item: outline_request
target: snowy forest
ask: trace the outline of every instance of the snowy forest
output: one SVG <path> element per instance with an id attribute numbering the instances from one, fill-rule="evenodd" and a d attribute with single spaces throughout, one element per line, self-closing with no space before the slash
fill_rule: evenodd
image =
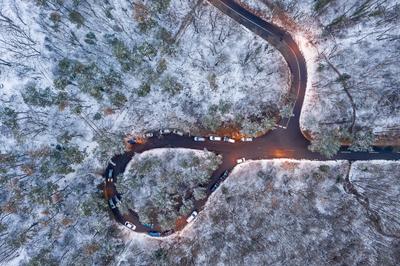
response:
<path id="1" fill-rule="evenodd" d="M 385 1 L 373 0 L 236 0 L 266 19 L 279 25 L 295 36 L 308 63 L 308 85 L 300 122 L 303 131 L 313 142 L 311 149 L 330 155 L 337 152 L 341 144 L 352 144 L 352 151 L 369 150 L 372 144 L 385 145 L 400 145 L 400 63 L 399 59 L 400 43 L 400 1 L 396 0 Z"/>
<path id="2" fill-rule="evenodd" d="M 273 127 L 281 109 L 288 105 L 287 97 L 290 81 L 287 67 L 281 55 L 265 42 L 228 18 L 204 1 L 157 0 L 153 1 L 68 1 L 50 0 L 36 1 L 0 0 L 0 171 L 1 177 L 0 262 L 22 259 L 29 264 L 97 264 L 112 261 L 121 243 L 120 231 L 112 220 L 101 191 L 97 187 L 102 181 L 101 174 L 111 156 L 125 150 L 123 139 L 127 134 L 133 135 L 166 127 L 173 127 L 194 133 L 214 131 L 223 126 L 251 134 L 263 132 Z"/>
<path id="3" fill-rule="evenodd" d="M 399 162 L 372 161 L 362 161 L 350 164 L 346 161 L 329 161 L 323 162 L 287 160 L 261 160 L 254 161 L 235 169 L 226 181 L 210 198 L 203 212 L 199 214 L 198 220 L 178 236 L 161 242 L 151 239 L 131 241 L 126 251 L 121 254 L 118 263 L 124 265 L 270 265 L 397 265 L 399 260 L 400 234 L 399 195 L 400 166 Z"/>
<path id="4" fill-rule="evenodd" d="M 134 157 L 130 162 L 122 177 L 117 184 L 117 190 L 124 195 L 124 204 L 138 213 L 141 223 L 161 225 L 160 232 L 176 228 L 176 221 L 180 218 L 185 220 L 194 208 L 195 201 L 205 199 L 207 195 L 206 186 L 212 174 L 217 168 L 221 162 L 221 158 L 210 152 L 175 148 L 177 149 L 156 149 L 142 153 Z"/>
<path id="5" fill-rule="evenodd" d="M 271 160 L 249 161 L 237 167 L 212 195 L 196 220 L 172 236 L 156 239 L 130 231 L 115 221 L 101 189 L 104 169 L 112 156 L 125 152 L 124 138 L 163 128 L 178 128 L 187 134 L 206 135 L 212 132 L 237 133 L 255 137 L 269 131 L 293 103 L 289 94 L 291 75 L 282 55 L 269 44 L 222 13 L 205 0 L 0 0 L 0 265 L 175 265 L 222 264 L 237 265 L 278 264 L 340 264 L 395 265 L 400 261 L 399 162 L 376 161 L 372 162 Z M 311 149 L 329 155 L 336 153 L 342 143 L 352 143 L 352 150 L 368 150 L 372 144 L 399 144 L 400 92 L 399 52 L 400 48 L 399 1 L 343 0 L 236 0 L 294 34 L 308 62 L 309 84 L 300 121 L 304 134 L 312 139 Z M 214 152 L 169 149 L 151 151 L 135 155 L 117 185 L 130 208 L 134 208 L 146 223 L 158 222 L 167 230 L 178 216 L 188 216 L 194 201 L 205 197 L 204 185 L 223 159 Z M 173 194 L 181 204 L 178 210 L 172 204 L 166 193 Z M 155 183 L 158 190 L 150 190 Z"/>

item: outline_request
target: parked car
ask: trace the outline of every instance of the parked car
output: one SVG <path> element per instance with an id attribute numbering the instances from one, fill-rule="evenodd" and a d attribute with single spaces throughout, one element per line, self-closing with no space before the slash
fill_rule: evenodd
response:
<path id="1" fill-rule="evenodd" d="M 221 137 L 217 136 L 211 136 L 210 135 L 209 140 L 214 141 L 220 141 L 223 139 Z"/>
<path id="2" fill-rule="evenodd" d="M 171 130 L 169 129 L 162 129 L 158 132 L 162 135 L 165 134 L 170 134 L 171 132 Z"/>
<path id="3" fill-rule="evenodd" d="M 174 233 L 174 230 L 172 229 L 165 231 L 161 233 L 161 236 L 168 236 Z"/>
<path id="4" fill-rule="evenodd" d="M 237 164 L 240 164 L 246 161 L 246 160 L 244 157 L 236 160 Z"/>
<path id="5" fill-rule="evenodd" d="M 107 179 L 108 182 L 113 182 L 113 169 L 109 169 Z"/>
<path id="6" fill-rule="evenodd" d="M 197 141 L 202 142 L 206 140 L 204 137 L 195 136 L 194 139 L 194 141 Z"/>
<path id="7" fill-rule="evenodd" d="M 145 223 L 142 225 L 148 228 L 153 228 L 154 226 L 154 224 L 151 224 Z"/>
<path id="8" fill-rule="evenodd" d="M 132 145 L 136 143 L 136 141 L 133 137 L 132 139 L 130 139 L 129 138 L 128 143 Z"/>
<path id="9" fill-rule="evenodd" d="M 253 141 L 253 138 L 249 137 L 242 137 L 241 140 L 243 142 L 249 142 Z"/>
<path id="10" fill-rule="evenodd" d="M 159 232 L 154 231 L 150 231 L 149 233 L 148 231 L 148 235 L 154 237 L 160 237 L 161 235 L 161 233 Z"/>
<path id="11" fill-rule="evenodd" d="M 120 199 L 119 200 L 118 196 L 115 196 L 111 198 L 114 200 L 116 207 L 119 207 L 122 203 Z"/>
<path id="12" fill-rule="evenodd" d="M 136 226 L 128 221 L 126 221 L 125 224 L 126 227 L 134 231 L 136 228 Z"/>
<path id="13" fill-rule="evenodd" d="M 213 192 L 219 187 L 220 183 L 220 181 L 218 181 L 211 187 L 210 191 L 211 189 L 211 192 Z"/>
<path id="14" fill-rule="evenodd" d="M 198 213 L 197 211 L 193 211 L 191 215 L 186 219 L 187 223 L 189 223 L 195 220 L 198 214 Z"/>
<path id="15" fill-rule="evenodd" d="M 114 166 L 116 166 L 116 164 L 111 160 L 110 159 L 109 163 Z"/>
<path id="16" fill-rule="evenodd" d="M 222 139 L 226 142 L 235 143 L 235 140 L 231 138 L 227 137 L 225 137 Z"/>
<path id="17" fill-rule="evenodd" d="M 227 170 L 225 170 L 219 178 L 219 180 L 223 180 L 224 179 L 229 175 L 229 171 Z"/>
<path id="18" fill-rule="evenodd" d="M 150 138 L 154 136 L 155 135 L 151 132 L 147 132 L 149 133 L 145 133 L 144 136 L 146 138 Z"/>
<path id="19" fill-rule="evenodd" d="M 108 201 L 111 208 L 113 209 L 117 208 L 116 207 L 112 199 L 109 199 Z"/>
<path id="20" fill-rule="evenodd" d="M 172 131 L 174 132 L 173 133 L 180 136 L 183 136 L 185 134 L 181 131 L 176 129 Z"/>

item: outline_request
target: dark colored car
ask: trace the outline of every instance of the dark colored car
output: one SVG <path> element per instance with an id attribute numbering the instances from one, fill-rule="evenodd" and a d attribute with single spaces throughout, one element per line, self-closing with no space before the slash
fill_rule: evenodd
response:
<path id="1" fill-rule="evenodd" d="M 219 187 L 220 183 L 220 181 L 217 181 L 211 188 L 210 190 L 213 192 Z"/>
<path id="2" fill-rule="evenodd" d="M 116 196 L 113 196 L 112 198 L 114 202 L 116 207 L 120 207 L 120 206 L 122 203 L 120 197 Z"/>
<path id="3" fill-rule="evenodd" d="M 113 200 L 111 199 L 108 200 L 108 201 L 111 208 L 114 209 L 116 208 L 116 205 L 115 205 Z"/>
<path id="4" fill-rule="evenodd" d="M 168 236 L 174 233 L 174 230 L 172 229 L 170 230 L 168 230 L 161 233 L 161 236 Z"/>
<path id="5" fill-rule="evenodd" d="M 136 143 L 136 140 L 134 139 L 130 139 L 129 138 L 128 143 L 132 145 Z"/>
<path id="6" fill-rule="evenodd" d="M 161 233 L 159 232 L 154 231 L 150 231 L 149 233 L 148 231 L 148 235 L 154 237 L 160 237 L 161 235 Z"/>
<path id="7" fill-rule="evenodd" d="M 227 170 L 225 170 L 221 176 L 220 175 L 219 180 L 223 180 L 229 175 L 229 171 Z"/>

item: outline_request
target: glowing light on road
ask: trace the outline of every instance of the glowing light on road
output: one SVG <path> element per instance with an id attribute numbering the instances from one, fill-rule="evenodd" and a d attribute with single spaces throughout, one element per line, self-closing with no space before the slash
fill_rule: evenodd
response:
<path id="1" fill-rule="evenodd" d="M 276 149 L 272 151 L 272 155 L 277 158 L 290 158 L 292 155 L 293 157 L 294 151 L 292 150 Z"/>

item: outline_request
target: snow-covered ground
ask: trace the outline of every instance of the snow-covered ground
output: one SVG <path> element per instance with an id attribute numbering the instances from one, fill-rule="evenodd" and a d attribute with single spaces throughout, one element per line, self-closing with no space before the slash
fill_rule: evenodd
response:
<path id="1" fill-rule="evenodd" d="M 207 196 L 206 187 L 212 174 L 217 168 L 220 163 L 222 158 L 211 152 L 186 149 L 169 149 L 165 148 L 151 150 L 134 156 L 129 163 L 125 172 L 118 180 L 117 186 L 118 192 L 123 194 L 123 202 L 138 213 L 142 223 L 153 224 L 161 227 L 161 231 L 175 229 L 176 221 L 180 218 L 186 219 L 190 214 L 194 207 L 195 201 L 203 199 Z"/>
<path id="2" fill-rule="evenodd" d="M 349 164 L 345 161 L 331 161 L 325 162 L 286 160 L 265 160 L 249 162 L 234 170 L 226 181 L 210 198 L 204 210 L 190 228 L 186 229 L 173 239 L 160 241 L 150 240 L 138 242 L 133 239 L 128 250 L 119 256 L 120 265 L 176 264 L 215 265 L 267 265 L 271 264 L 288 265 L 354 265 L 362 263 L 368 265 L 394 265 L 398 262 L 399 226 L 400 219 L 398 206 L 399 187 L 399 162 L 374 161 L 370 162 L 357 162 L 351 168 L 348 182 Z M 349 191 L 351 183 L 359 193 L 364 194 L 368 199 L 371 209 L 377 211 L 377 216 L 366 207 L 363 200 Z M 380 190 L 381 185 L 392 188 Z M 383 172 L 390 173 L 391 177 L 387 177 Z M 370 192 L 363 191 L 363 187 Z"/>
<path id="3" fill-rule="evenodd" d="M 400 120 L 400 100 L 399 96 L 400 72 L 399 58 L 400 40 L 400 31 L 398 15 L 398 9 L 400 1 L 339 0 L 335 1 L 318 1 L 280 0 L 276 1 L 262 0 L 237 0 L 249 6 L 268 19 L 287 29 L 295 36 L 302 36 L 302 42 L 297 38 L 308 63 L 308 70 L 309 84 L 302 112 L 301 121 L 302 130 L 313 136 L 329 134 L 326 132 L 334 132 L 337 137 L 347 141 L 353 139 L 357 141 L 372 133 L 376 136 L 376 143 L 387 144 L 399 144 Z M 353 126 L 353 110 L 356 118 Z M 305 39 L 310 43 L 305 48 Z"/>
<path id="4" fill-rule="evenodd" d="M 205 2 L 173 0 L 169 1 L 34 1 L 0 0 L 0 207 L 0 262 L 7 263 L 10 259 L 38 262 L 49 264 L 55 261 L 70 265 L 74 260 L 84 264 L 96 264 L 113 259 L 118 253 L 121 232 L 108 214 L 108 208 L 97 185 L 102 182 L 101 174 L 110 157 L 124 150 L 122 139 L 128 133 L 134 134 L 165 127 L 173 127 L 192 132 L 215 130 L 221 126 L 228 126 L 245 131 L 249 129 L 263 130 L 259 118 L 266 116 L 273 120 L 285 101 L 290 79 L 287 67 L 281 55 L 264 41 L 250 33 Z"/>
<path id="5" fill-rule="evenodd" d="M 133 1 L 34 1 L 0 0 L 0 235 L 0 263 L 7 265 L 27 264 L 40 265 L 86 265 L 113 264 L 126 247 L 125 239 L 129 239 L 126 229 L 114 222 L 101 192 L 96 186 L 102 183 L 101 174 L 109 158 L 124 149 L 122 139 L 126 133 L 137 133 L 163 127 L 177 127 L 188 131 L 213 130 L 224 124 L 232 123 L 239 128 L 257 128 L 258 117 L 272 116 L 282 107 L 288 88 L 288 72 L 282 57 L 263 41 L 249 33 L 207 4 L 196 5 L 198 1 L 171 0 Z M 146 258 L 145 253 L 129 250 L 127 258 L 137 257 L 139 264 L 166 257 L 170 251 L 177 252 L 181 249 L 172 248 L 167 251 L 160 249 Z M 390 256 L 391 245 L 384 238 L 372 253 L 387 247 L 383 256 Z M 200 229 L 197 221 L 185 230 L 183 236 Z M 224 247 L 223 254 L 229 254 L 230 247 L 217 242 L 214 251 Z M 361 227 L 371 239 L 372 243 L 376 236 L 366 227 Z M 326 209 L 325 204 L 317 203 L 320 210 Z M 221 202 L 218 198 L 213 201 L 218 207 Z M 331 179 L 326 185 L 336 186 Z M 240 234 L 248 242 L 247 234 Z M 355 214 L 361 211 L 353 206 Z M 152 246 L 160 248 L 159 241 Z M 384 230 L 394 231 L 386 225 Z M 238 171 L 246 178 L 251 176 Z M 265 195 L 256 193 L 255 198 Z M 213 235 L 203 234 L 211 239 Z"/>

